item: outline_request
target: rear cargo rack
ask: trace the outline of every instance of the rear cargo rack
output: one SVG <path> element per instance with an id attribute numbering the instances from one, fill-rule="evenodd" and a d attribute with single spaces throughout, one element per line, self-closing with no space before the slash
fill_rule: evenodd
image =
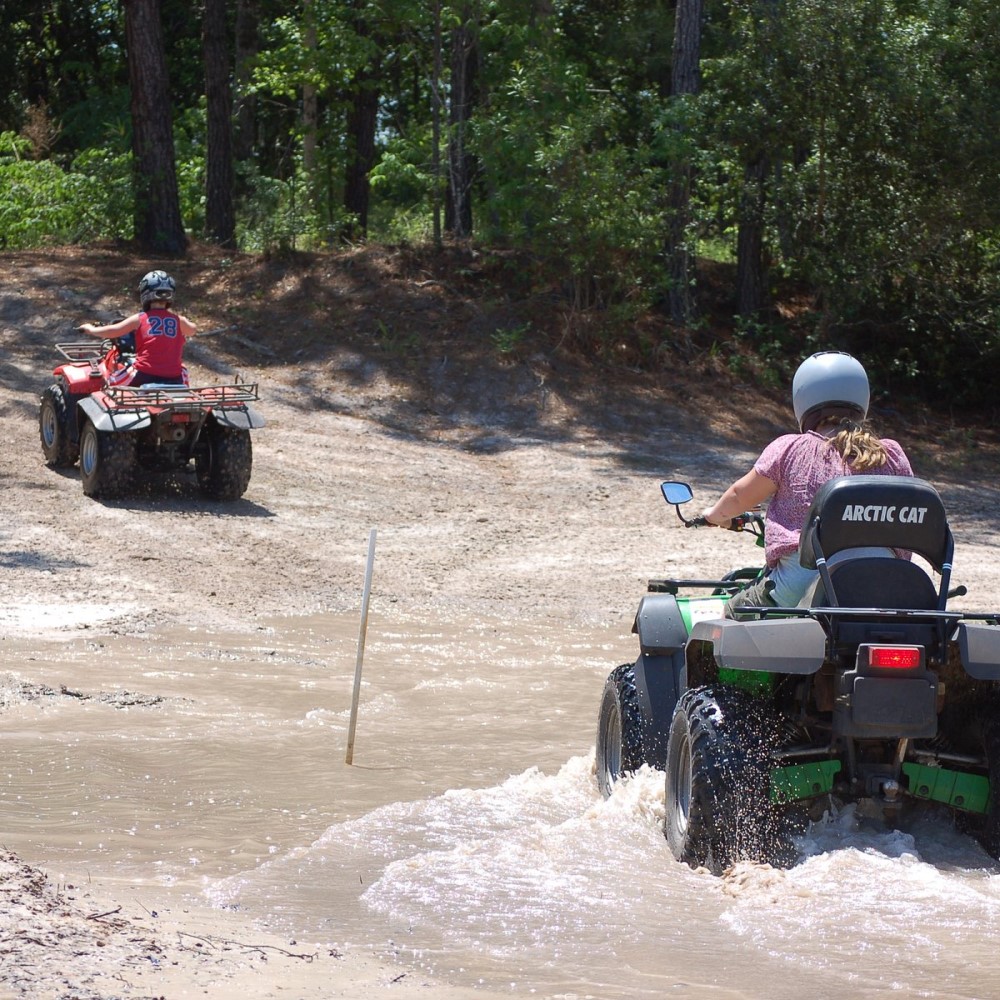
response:
<path id="1" fill-rule="evenodd" d="M 168 408 L 179 412 L 200 410 L 207 406 L 216 407 L 237 406 L 259 400 L 258 383 L 242 383 L 197 387 L 150 384 L 137 387 L 107 387 L 103 392 L 120 409 Z"/>
<path id="2" fill-rule="evenodd" d="M 832 621 L 862 619 L 875 621 L 880 620 L 885 621 L 903 619 L 910 621 L 939 622 L 957 622 L 970 616 L 959 611 L 889 608 L 861 608 L 818 606 L 806 607 L 761 607 L 745 605 L 735 609 L 735 613 L 741 616 L 753 616 L 763 618 L 775 617 L 779 618 L 798 617 L 823 618 Z M 972 616 L 976 620 L 981 620 L 982 616 Z"/>

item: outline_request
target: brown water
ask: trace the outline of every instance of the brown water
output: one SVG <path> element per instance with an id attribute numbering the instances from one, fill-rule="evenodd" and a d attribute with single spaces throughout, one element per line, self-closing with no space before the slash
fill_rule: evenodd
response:
<path id="1" fill-rule="evenodd" d="M 346 949 L 363 945 L 441 977 L 532 996 L 618 1000 L 651 997 L 873 997 L 889 990 L 906 997 L 986 997 L 1000 994 L 1000 963 L 994 941 L 1000 922 L 1000 882 L 995 864 L 942 817 L 926 816 L 905 832 L 888 831 L 848 810 L 813 829 L 799 843 L 804 859 L 787 873 L 749 866 L 724 881 L 673 862 L 661 833 L 662 776 L 644 773 L 602 802 L 594 783 L 592 741 L 599 695 L 608 669 L 634 655 L 626 621 L 611 630 L 544 620 L 413 620 L 372 611 L 353 767 L 343 763 L 358 630 L 356 615 L 283 620 L 243 636 L 180 631 L 156 639 L 89 638 L 77 629 L 45 644 L 8 637 L 0 647 L 3 763 L 0 784 L 5 845 L 60 879 L 98 878 L 162 888 L 163 894 L 240 910 L 263 926 Z M 93 696 L 29 697 L 21 682 Z"/>

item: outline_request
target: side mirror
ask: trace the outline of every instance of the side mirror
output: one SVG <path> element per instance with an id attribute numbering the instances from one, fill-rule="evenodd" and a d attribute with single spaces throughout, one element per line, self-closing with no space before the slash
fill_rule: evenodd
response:
<path id="1" fill-rule="evenodd" d="M 661 483 L 661 491 L 666 501 L 670 504 L 676 506 L 693 500 L 693 493 L 690 486 L 686 483 L 669 481 Z"/>

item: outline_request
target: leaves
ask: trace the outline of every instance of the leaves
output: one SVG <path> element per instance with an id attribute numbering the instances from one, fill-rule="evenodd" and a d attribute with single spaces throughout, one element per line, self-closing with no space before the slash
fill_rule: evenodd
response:
<path id="1" fill-rule="evenodd" d="M 431 5 L 420 0 L 257 0 L 251 76 L 239 96 L 253 108 L 252 151 L 238 168 L 238 235 L 244 249 L 323 245 L 350 227 L 344 196 L 355 140 L 348 123 L 358 86 L 377 93 L 378 113 L 370 173 L 372 237 L 422 238 L 448 189 L 449 141 L 460 133 L 469 154 L 475 239 L 526 249 L 547 281 L 572 308 L 599 311 L 607 324 L 624 323 L 662 298 L 671 185 L 690 176 L 691 218 L 683 233 L 687 247 L 711 247 L 714 258 L 732 261 L 750 208 L 758 215 L 763 288 L 775 279 L 794 282 L 802 304 L 798 328 L 778 337 L 789 356 L 812 344 L 857 349 L 887 383 L 972 402 L 993 397 L 1000 352 L 1000 205 L 1000 6 L 989 0 L 716 0 L 706 5 L 699 95 L 674 99 L 670 91 L 674 5 L 668 0 L 441 0 L 438 33 Z M 9 246 L 130 235 L 130 124 L 119 3 L 55 4 L 42 19 L 28 0 L 8 0 L 0 14 L 0 50 L 11 84 L 0 98 L 0 174 L 4 230 Z M 204 226 L 205 152 L 199 17 L 182 0 L 162 0 L 172 88 L 175 143 L 185 228 L 198 237 Z M 450 118 L 452 32 L 461 25 L 463 43 L 476 46 L 471 119 Z M 742 317 L 739 351 L 759 350 L 762 365 L 774 369 L 775 316 Z M 316 94 L 315 130 L 304 128 L 301 110 L 306 87 Z M 307 132 L 318 140 L 307 166 L 302 149 Z M 432 115 L 444 105 L 439 138 L 435 137 Z M 957 368 L 975 369 L 975 378 L 955 379 Z"/>

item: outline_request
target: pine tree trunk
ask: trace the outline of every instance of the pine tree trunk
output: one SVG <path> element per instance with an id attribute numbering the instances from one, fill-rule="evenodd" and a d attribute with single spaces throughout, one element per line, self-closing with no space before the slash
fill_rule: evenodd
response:
<path id="1" fill-rule="evenodd" d="M 310 81 L 303 85 L 302 96 L 302 129 L 303 135 L 302 164 L 309 197 L 309 208 L 315 212 L 319 202 L 320 181 L 318 175 L 318 94 L 316 85 Z M 309 60 L 315 59 L 318 42 L 316 23 L 313 0 L 303 0 L 304 38 L 305 46 Z"/>
<path id="2" fill-rule="evenodd" d="M 757 317 L 764 309 L 766 302 L 766 280 L 763 251 L 764 211 L 766 201 L 765 180 L 767 171 L 765 158 L 760 157 L 745 168 L 743 189 L 740 202 L 737 244 L 737 315 L 749 318 Z"/>
<path id="3" fill-rule="evenodd" d="M 370 195 L 370 173 L 375 161 L 375 140 L 378 117 L 382 39 L 376 38 L 371 59 L 356 72 L 347 95 L 349 103 L 346 119 L 347 158 L 344 179 L 343 205 L 346 212 L 353 217 L 353 222 L 345 227 L 343 237 L 349 240 L 358 234 L 367 236 Z M 360 38 L 370 38 L 372 30 L 362 10 L 358 8 L 354 28 Z"/>
<path id="4" fill-rule="evenodd" d="M 345 181 L 344 207 L 356 220 L 356 225 L 351 227 L 350 236 L 355 230 L 367 235 L 370 191 L 369 175 L 374 163 L 378 104 L 379 96 L 376 84 L 377 74 L 369 69 L 358 73 L 355 78 L 352 104 L 348 114 L 347 130 L 349 150 Z"/>
<path id="5" fill-rule="evenodd" d="M 251 160 L 254 150 L 256 106 L 256 95 L 247 92 L 251 76 L 251 65 L 259 50 L 260 0 L 238 0 L 236 12 L 235 45 L 235 71 L 236 97 L 234 111 L 234 158 L 238 163 Z"/>
<path id="6" fill-rule="evenodd" d="M 667 232 L 668 300 L 671 319 L 679 325 L 687 326 L 697 313 L 693 283 L 692 253 L 688 244 L 691 215 L 690 205 L 692 178 L 692 168 L 689 160 L 685 157 L 675 164 L 669 191 Z M 677 0 L 673 53 L 672 80 L 672 95 L 674 99 L 697 94 L 700 87 L 700 46 L 703 16 L 703 0 Z"/>
<path id="7" fill-rule="evenodd" d="M 187 246 L 180 212 L 167 73 L 163 41 L 159 0 L 124 0 L 127 53 L 131 94 L 131 113 L 133 128 L 133 191 L 136 241 L 143 250 L 156 253 L 182 254 Z"/>
<path id="8" fill-rule="evenodd" d="M 441 180 L 442 83 L 442 68 L 443 64 L 442 47 L 442 10 L 440 0 L 434 0 L 433 9 L 433 73 L 431 87 L 432 95 L 432 176 L 434 185 L 432 199 L 432 224 L 434 245 L 440 248 L 442 241 L 441 208 L 440 202 Z"/>
<path id="9" fill-rule="evenodd" d="M 235 248 L 234 176 L 232 149 L 230 74 L 228 52 L 226 41 L 226 0 L 204 0 L 203 44 L 207 109 L 206 178 L 206 226 L 208 238 L 226 248 Z"/>
<path id="10" fill-rule="evenodd" d="M 468 153 L 467 142 L 468 125 L 477 100 L 476 85 L 478 73 L 478 40 L 475 22 L 475 13 L 471 4 L 464 7 L 462 24 L 451 32 L 451 67 L 448 157 L 449 164 L 448 185 L 445 214 L 445 229 L 460 237 L 469 237 L 472 232 L 472 188 L 475 172 L 475 158 Z"/>

